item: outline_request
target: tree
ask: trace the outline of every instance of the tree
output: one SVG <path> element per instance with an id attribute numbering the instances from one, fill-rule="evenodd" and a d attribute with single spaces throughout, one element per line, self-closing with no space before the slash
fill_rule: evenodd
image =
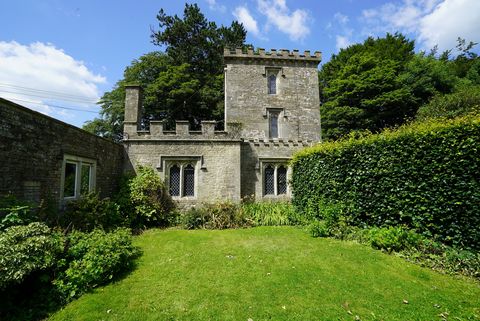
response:
<path id="1" fill-rule="evenodd" d="M 92 121 L 86 122 L 82 128 L 97 135 L 117 141 L 122 140 L 124 114 L 125 92 L 125 85 L 133 83 L 143 86 L 147 86 L 155 81 L 159 73 L 166 71 L 171 63 L 171 59 L 163 53 L 157 51 L 143 55 L 138 59 L 133 61 L 131 65 L 126 68 L 124 72 L 124 78 L 116 83 L 113 90 L 104 94 L 100 100 L 99 104 L 101 105 L 100 118 L 96 118 Z"/>
<path id="2" fill-rule="evenodd" d="M 162 45 L 166 47 L 166 52 L 174 61 L 176 65 L 187 63 L 193 72 L 206 76 L 210 75 L 223 73 L 223 47 L 243 47 L 246 36 L 246 32 L 242 24 L 235 21 L 232 22 L 230 27 L 218 26 L 213 22 L 208 21 L 201 12 L 197 4 L 186 4 L 184 11 L 183 20 L 177 16 L 168 16 L 162 8 L 156 17 L 159 22 L 159 31 L 153 31 L 151 36 L 154 44 L 158 45 Z"/>
<path id="3" fill-rule="evenodd" d="M 397 33 L 393 35 L 388 34 L 383 38 L 374 39 L 370 37 L 361 44 L 356 44 L 340 51 L 338 55 L 333 55 L 331 61 L 324 65 L 319 73 L 319 79 L 322 103 L 321 108 L 323 136 L 328 139 L 337 139 L 353 131 L 368 130 L 374 132 L 380 131 L 384 128 L 397 126 L 413 118 L 420 106 L 426 102 L 437 93 L 450 93 L 458 80 L 456 76 L 448 71 L 447 62 L 435 59 L 432 55 L 414 54 L 414 42 Z"/>
<path id="4" fill-rule="evenodd" d="M 152 30 L 151 38 L 154 44 L 164 47 L 165 52 L 152 52 L 142 56 L 126 68 L 123 79 L 117 82 L 113 90 L 104 94 L 100 101 L 101 109 L 101 117 L 85 124 L 84 129 L 94 133 L 117 141 L 121 140 L 124 108 L 125 85 L 132 83 L 140 84 L 144 90 L 144 117 L 147 121 L 152 119 L 163 120 L 170 126 L 178 119 L 189 120 L 192 126 L 198 126 L 201 120 L 222 120 L 223 110 L 223 48 L 244 46 L 246 32 L 242 25 L 235 21 L 228 27 L 222 26 L 218 27 L 215 23 L 207 20 L 196 4 L 186 4 L 183 17 L 167 15 L 163 9 L 159 11 L 157 18 L 159 22 L 159 30 Z"/>

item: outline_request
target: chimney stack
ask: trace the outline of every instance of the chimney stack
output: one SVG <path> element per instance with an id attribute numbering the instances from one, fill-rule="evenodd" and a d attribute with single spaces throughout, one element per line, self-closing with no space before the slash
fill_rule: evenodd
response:
<path id="1" fill-rule="evenodd" d="M 124 87 L 126 92 L 125 100 L 124 123 L 124 132 L 129 136 L 136 136 L 138 130 L 142 119 L 142 88 L 138 85 L 128 85 Z"/>

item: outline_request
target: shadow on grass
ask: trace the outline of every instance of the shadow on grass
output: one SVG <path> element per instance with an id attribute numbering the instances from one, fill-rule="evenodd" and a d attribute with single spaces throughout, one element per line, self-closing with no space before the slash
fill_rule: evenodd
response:
<path id="1" fill-rule="evenodd" d="M 13 284 L 4 289 L 0 290 L 0 320 L 5 321 L 30 321 L 43 320 L 69 303 L 62 294 L 52 283 L 54 274 L 52 270 L 33 273 L 29 276 L 20 284 Z M 139 249 L 129 266 L 114 277 L 106 282 L 99 284 L 101 286 L 118 282 L 124 279 L 138 267 L 138 260 L 143 253 Z M 95 289 L 90 289 L 80 295 L 91 292 Z"/>

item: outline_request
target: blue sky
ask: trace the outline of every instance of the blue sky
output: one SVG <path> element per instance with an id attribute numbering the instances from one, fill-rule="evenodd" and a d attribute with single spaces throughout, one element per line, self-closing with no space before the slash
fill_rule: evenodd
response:
<path id="1" fill-rule="evenodd" d="M 124 68 L 144 53 L 163 49 L 150 43 L 151 27 L 157 28 L 156 15 L 161 7 L 169 14 L 183 15 L 184 1 L 69 0 L 17 0 L 0 2 L 0 96 L 77 126 L 96 116 L 99 108 L 95 103 L 105 91 L 109 91 L 122 76 Z M 307 1 L 303 0 L 198 0 L 198 4 L 206 17 L 220 25 L 229 25 L 233 19 L 242 22 L 248 31 L 247 42 L 262 48 L 292 49 L 322 51 L 324 62 L 340 49 L 354 43 L 363 41 L 367 36 L 382 36 L 387 32 L 399 31 L 416 40 L 417 50 L 427 50 L 438 44 L 440 50 L 454 48 L 458 35 L 470 41 L 480 42 L 480 0 L 392 0 L 388 1 L 366 0 Z"/>

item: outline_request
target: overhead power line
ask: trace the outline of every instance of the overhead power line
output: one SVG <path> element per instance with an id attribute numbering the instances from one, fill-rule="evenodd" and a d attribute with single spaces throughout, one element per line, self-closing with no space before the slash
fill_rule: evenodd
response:
<path id="1" fill-rule="evenodd" d="M 80 100 L 88 102 L 92 102 L 94 101 L 91 97 L 71 94 L 64 92 L 44 90 L 34 88 L 15 85 L 3 83 L 0 83 L 0 87 L 4 87 L 7 89 L 2 89 L 2 91 L 12 90 L 16 90 L 15 94 L 16 93 L 31 95 L 49 95 L 45 97 L 48 98 L 54 96 L 76 100 Z M 29 92 L 32 94 L 25 93 Z"/>
<path id="2" fill-rule="evenodd" d="M 69 110 L 84 112 L 93 113 L 99 113 L 95 111 L 90 111 L 88 110 L 75 108 L 62 106 L 52 104 L 44 103 L 42 101 L 42 103 L 31 101 L 21 99 L 13 98 L 7 98 L 10 100 L 28 103 L 32 103 L 38 105 L 43 105 L 54 108 L 57 108 Z"/>
<path id="3" fill-rule="evenodd" d="M 44 98 L 48 99 L 66 101 L 79 103 L 90 104 L 96 104 L 96 101 L 90 100 L 84 100 L 76 99 L 65 97 L 58 97 L 53 95 L 47 94 L 43 94 L 39 93 L 39 94 L 34 93 L 30 93 L 18 91 L 13 91 L 5 90 L 0 88 L 0 93 L 7 93 L 16 94 L 24 96 L 33 97 Z"/>

